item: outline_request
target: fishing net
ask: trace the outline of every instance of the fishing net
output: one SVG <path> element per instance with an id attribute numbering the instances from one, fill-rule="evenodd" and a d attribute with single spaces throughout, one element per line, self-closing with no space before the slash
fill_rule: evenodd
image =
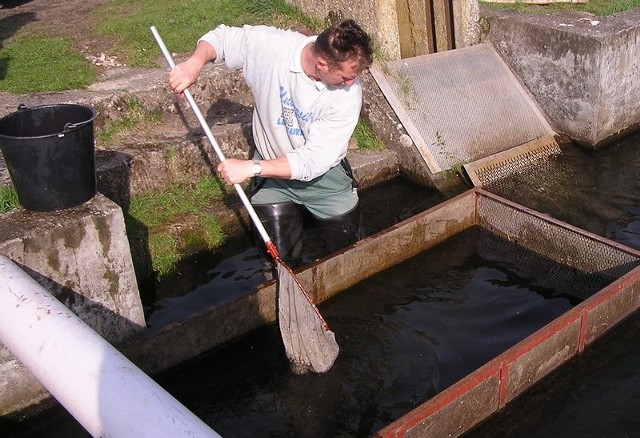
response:
<path id="1" fill-rule="evenodd" d="M 330 369 L 337 357 L 339 350 L 334 334 L 329 328 L 310 298 L 304 290 L 289 267 L 283 263 L 279 262 L 277 267 L 279 280 L 278 301 L 279 325 L 286 353 L 291 365 L 292 371 L 296 374 L 303 374 L 308 372 L 323 373 Z"/>

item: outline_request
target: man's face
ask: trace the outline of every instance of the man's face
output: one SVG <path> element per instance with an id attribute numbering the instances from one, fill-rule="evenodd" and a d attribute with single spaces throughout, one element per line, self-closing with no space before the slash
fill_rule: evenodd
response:
<path id="1" fill-rule="evenodd" d="M 318 66 L 318 75 L 321 80 L 330 87 L 335 88 L 346 86 L 351 86 L 362 72 L 362 71 L 359 67 L 357 60 L 348 60 L 338 64 L 337 66 L 331 67 L 327 62 L 321 61 Z"/>

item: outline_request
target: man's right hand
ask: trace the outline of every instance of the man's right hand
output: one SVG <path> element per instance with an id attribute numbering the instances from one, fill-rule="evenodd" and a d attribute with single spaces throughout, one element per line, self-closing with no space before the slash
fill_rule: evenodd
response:
<path id="1" fill-rule="evenodd" d="M 188 60 L 178 64 L 170 71 L 169 78 L 169 84 L 174 92 L 182 97 L 185 90 L 195 83 L 201 71 L 202 66 L 200 66 L 190 58 Z"/>
<path id="2" fill-rule="evenodd" d="M 169 77 L 169 84 L 174 92 L 182 97 L 185 90 L 195 83 L 203 68 L 207 63 L 216 59 L 217 54 L 214 48 L 202 40 L 197 46 L 193 54 L 185 61 L 176 65 L 170 72 Z"/>

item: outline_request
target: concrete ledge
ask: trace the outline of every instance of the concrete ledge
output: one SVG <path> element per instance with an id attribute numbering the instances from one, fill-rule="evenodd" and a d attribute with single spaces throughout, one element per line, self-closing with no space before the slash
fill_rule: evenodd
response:
<path id="1" fill-rule="evenodd" d="M 175 106 L 183 103 L 187 107 L 186 102 L 182 102 L 170 91 L 167 83 L 168 77 L 168 68 L 142 69 L 122 68 L 111 70 L 86 90 L 74 90 L 39 94 L 17 95 L 1 92 L 0 118 L 17 110 L 18 105 L 24 104 L 30 107 L 49 104 L 72 103 L 90 106 L 99 112 L 95 124 L 100 129 L 107 122 L 120 118 L 126 109 L 125 100 L 134 96 L 146 107 L 176 114 L 179 110 Z M 220 65 L 208 64 L 203 70 L 199 80 L 191 89 L 193 95 L 199 105 L 209 104 L 230 96 L 249 93 L 240 71 L 231 71 Z"/>
<path id="2" fill-rule="evenodd" d="M 640 124 L 640 8 L 602 18 L 586 14 L 567 13 L 555 15 L 531 14 L 486 8 L 482 11 L 490 27 L 488 37 L 505 61 L 533 95 L 555 129 L 565 134 L 582 146 L 595 149 L 637 128 Z"/>
<path id="3" fill-rule="evenodd" d="M 145 321 L 133 267 L 121 209 L 114 203 L 98 193 L 93 199 L 78 207 L 57 212 L 41 213 L 18 209 L 3 215 L 0 227 L 0 254 L 10 258 L 99 334 L 111 343 L 116 344 L 144 331 Z M 0 344 L 0 413 L 29 406 L 33 401 L 46 397 L 46 391 L 4 346 Z"/>

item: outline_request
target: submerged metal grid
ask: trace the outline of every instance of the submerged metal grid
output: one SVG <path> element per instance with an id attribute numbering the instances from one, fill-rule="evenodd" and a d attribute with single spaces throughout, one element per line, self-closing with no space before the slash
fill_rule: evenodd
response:
<path id="1" fill-rule="evenodd" d="M 479 44 L 475 46 L 373 65 L 370 71 L 423 157 L 432 173 L 444 171 L 553 134 L 552 129 L 529 95 L 490 44 Z"/>
<path id="2" fill-rule="evenodd" d="M 640 265 L 640 257 L 635 253 L 612 241 L 605 242 L 602 238 L 555 220 L 529 209 L 499 198 L 479 196 L 477 210 L 479 224 L 493 233 L 543 257 L 586 273 L 594 274 L 612 281 L 621 277 L 634 268 Z"/>
<path id="3" fill-rule="evenodd" d="M 561 149 L 554 136 L 547 136 L 533 141 L 520 146 L 510 149 L 462 166 L 470 182 L 476 187 L 484 187 L 532 166 L 546 162 L 550 157 L 562 154 Z"/>

